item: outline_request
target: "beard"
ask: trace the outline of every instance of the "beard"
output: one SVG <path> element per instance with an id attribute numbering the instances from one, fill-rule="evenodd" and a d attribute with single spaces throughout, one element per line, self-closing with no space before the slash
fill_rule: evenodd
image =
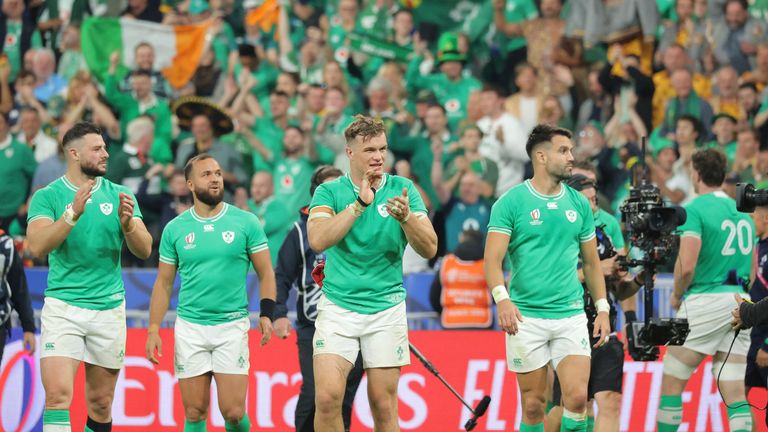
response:
<path id="1" fill-rule="evenodd" d="M 550 173 L 551 176 L 555 178 L 558 182 L 562 182 L 567 180 L 571 178 L 572 177 L 572 173 L 568 168 L 564 167 L 560 169 Z"/>
<path id="2" fill-rule="evenodd" d="M 106 169 L 102 170 L 97 164 L 91 165 L 86 165 L 81 163 L 80 167 L 83 174 L 90 177 L 100 177 L 106 175 Z"/>
<path id="3" fill-rule="evenodd" d="M 221 187 L 218 194 L 213 194 L 209 192 L 208 188 L 200 188 L 202 189 L 195 188 L 195 196 L 198 200 L 207 205 L 213 207 L 219 204 L 223 199 L 224 191 Z"/>

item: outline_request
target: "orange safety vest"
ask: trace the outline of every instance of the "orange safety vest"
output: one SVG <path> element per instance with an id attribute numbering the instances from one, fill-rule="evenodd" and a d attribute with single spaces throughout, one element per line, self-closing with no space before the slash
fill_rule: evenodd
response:
<path id="1" fill-rule="evenodd" d="M 441 297 L 441 303 L 443 307 L 441 321 L 443 328 L 488 328 L 492 325 L 491 296 L 486 285 L 483 260 L 471 261 L 462 261 L 452 254 L 445 256 L 440 269 L 439 275 L 442 286 Z"/>

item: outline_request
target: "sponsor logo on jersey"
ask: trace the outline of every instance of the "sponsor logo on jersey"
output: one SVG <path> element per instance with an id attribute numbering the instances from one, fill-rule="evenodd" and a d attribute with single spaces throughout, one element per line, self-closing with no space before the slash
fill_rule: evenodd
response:
<path id="1" fill-rule="evenodd" d="M 5 150 L 5 156 L 8 158 L 12 158 L 14 154 L 14 150 L 10 148 Z"/>
<path id="2" fill-rule="evenodd" d="M 223 232 L 222 233 L 222 238 L 227 244 L 231 244 L 234 240 L 236 234 L 232 231 L 225 231 Z"/>
<path id="3" fill-rule="evenodd" d="M 462 231 L 467 231 L 471 230 L 480 231 L 481 229 L 479 221 L 478 221 L 474 218 L 467 218 L 464 222 L 462 226 Z"/>
<path id="4" fill-rule="evenodd" d="M 14 34 L 8 34 L 5 39 L 5 45 L 8 46 L 12 46 L 16 44 L 18 39 L 17 40 L 17 36 Z"/>
<path id="5" fill-rule="evenodd" d="M 101 205 L 100 203 L 100 208 L 101 212 L 105 215 L 109 215 L 112 213 L 113 209 L 113 204 L 111 203 L 102 203 Z"/>
<path id="6" fill-rule="evenodd" d="M 539 225 L 543 223 L 540 219 L 540 210 L 538 209 L 534 209 L 530 214 L 532 219 L 530 222 L 531 225 Z"/>
<path id="7" fill-rule="evenodd" d="M 551 210 L 554 210 L 558 209 L 558 206 L 557 202 L 548 202 L 547 204 L 547 208 Z"/>
<path id="8" fill-rule="evenodd" d="M 294 183 L 293 177 L 290 175 L 284 175 L 281 180 L 281 183 L 284 188 L 292 188 Z"/>
<path id="9" fill-rule="evenodd" d="M 213 232 L 214 230 L 214 225 L 212 224 L 205 224 L 203 228 L 204 228 L 204 232 Z"/>
<path id="10" fill-rule="evenodd" d="M 577 214 L 575 211 L 571 210 L 566 210 L 565 213 L 568 220 L 568 221 L 572 223 L 576 221 L 577 219 Z"/>
<path id="11" fill-rule="evenodd" d="M 195 243 L 194 245 L 195 235 L 193 231 L 185 236 L 185 243 L 186 243 L 184 247 L 186 249 L 191 249 L 196 247 Z"/>

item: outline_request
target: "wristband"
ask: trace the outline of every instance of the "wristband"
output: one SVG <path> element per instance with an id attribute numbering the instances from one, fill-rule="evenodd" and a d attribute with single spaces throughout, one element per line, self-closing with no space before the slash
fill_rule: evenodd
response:
<path id="1" fill-rule="evenodd" d="M 371 203 L 366 203 L 361 199 L 359 195 L 358 195 L 356 199 L 357 203 L 358 203 L 364 208 L 369 206 L 370 204 Z"/>
<path id="2" fill-rule="evenodd" d="M 637 316 L 635 311 L 631 310 L 624 312 L 625 320 L 626 323 L 637 321 Z"/>
<path id="3" fill-rule="evenodd" d="M 492 295 L 496 304 L 497 304 L 501 301 L 510 299 L 507 289 L 504 285 L 498 285 L 492 289 Z"/>
<path id="4" fill-rule="evenodd" d="M 609 313 L 610 311 L 610 306 L 606 298 L 602 298 L 595 301 L 595 306 L 598 313 L 604 312 Z"/>
<path id="5" fill-rule="evenodd" d="M 274 321 L 274 312 L 276 304 L 275 300 L 267 298 L 260 300 L 260 317 L 267 317 L 271 322 Z"/>
<path id="6" fill-rule="evenodd" d="M 65 211 L 62 216 L 65 222 L 71 226 L 75 226 L 77 222 L 77 218 L 75 216 L 74 210 L 70 207 L 68 207 Z"/>

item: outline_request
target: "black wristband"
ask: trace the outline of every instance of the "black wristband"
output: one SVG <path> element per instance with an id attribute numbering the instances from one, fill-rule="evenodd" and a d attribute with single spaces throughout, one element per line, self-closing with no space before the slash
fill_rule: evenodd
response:
<path id="1" fill-rule="evenodd" d="M 371 203 L 366 203 L 361 199 L 359 195 L 358 195 L 356 199 L 356 200 L 360 205 L 364 207 L 368 207 L 370 204 Z"/>
<path id="2" fill-rule="evenodd" d="M 625 320 L 626 323 L 637 321 L 637 316 L 635 311 L 630 310 L 624 312 Z"/>
<path id="3" fill-rule="evenodd" d="M 267 317 L 270 321 L 274 321 L 274 315 L 276 303 L 275 300 L 269 299 L 270 298 L 260 299 L 260 317 Z"/>

